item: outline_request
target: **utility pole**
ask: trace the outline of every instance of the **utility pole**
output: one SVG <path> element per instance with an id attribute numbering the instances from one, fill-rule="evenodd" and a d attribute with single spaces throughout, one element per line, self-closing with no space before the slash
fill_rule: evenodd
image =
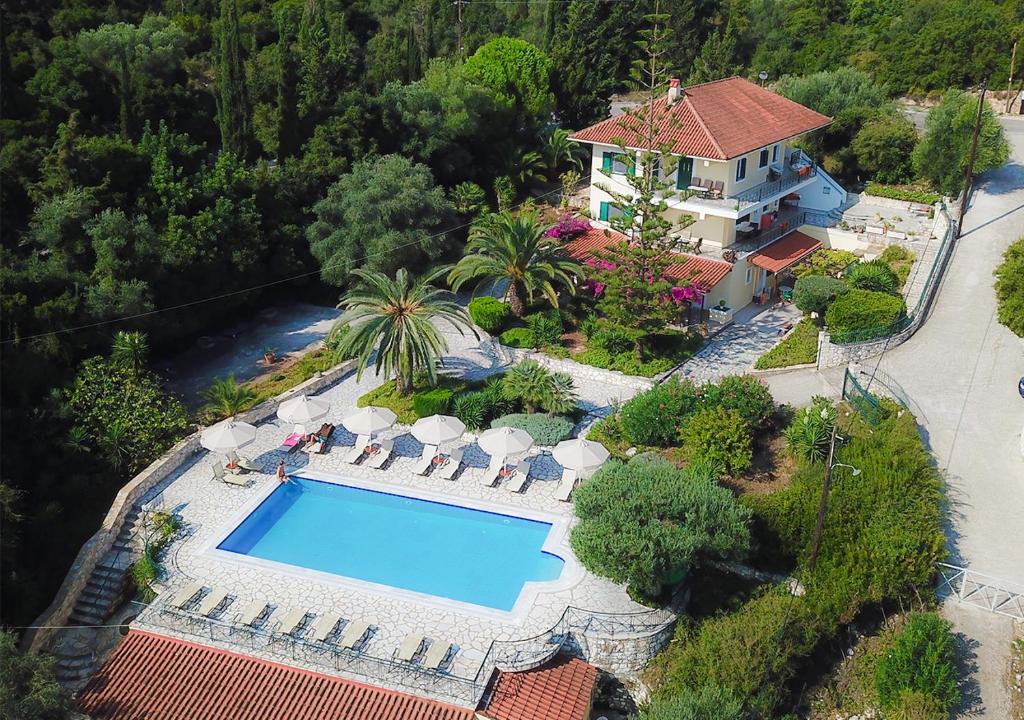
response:
<path id="1" fill-rule="evenodd" d="M 808 569 L 813 572 L 815 568 L 819 553 L 821 538 L 823 531 L 833 470 L 835 446 L 837 437 L 838 417 L 832 427 L 829 450 L 818 511 L 811 552 L 808 563 Z"/>
<path id="2" fill-rule="evenodd" d="M 462 5 L 468 0 L 455 0 L 454 3 L 457 8 L 457 54 L 461 59 L 464 53 L 463 40 L 463 26 Z"/>
<path id="3" fill-rule="evenodd" d="M 961 198 L 957 228 L 957 239 L 962 233 L 962 228 L 967 202 L 971 189 L 975 159 L 979 137 L 988 79 L 986 78 L 982 83 L 977 115 L 973 132 L 971 150 L 965 172 Z"/>
<path id="4" fill-rule="evenodd" d="M 1007 98 L 1005 108 L 1006 113 L 1010 112 L 1012 105 L 1013 98 L 1012 87 L 1014 70 L 1016 62 L 1016 57 L 1018 41 L 1014 41 L 1012 48 L 1011 59 L 1009 68 L 1007 90 Z"/>

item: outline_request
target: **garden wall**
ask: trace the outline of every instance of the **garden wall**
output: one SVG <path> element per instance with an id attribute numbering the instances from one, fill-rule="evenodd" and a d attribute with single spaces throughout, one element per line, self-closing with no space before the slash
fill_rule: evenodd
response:
<path id="1" fill-rule="evenodd" d="M 22 648 L 28 651 L 37 651 L 46 647 L 56 633 L 56 628 L 66 624 L 72 611 L 94 570 L 112 548 L 126 517 L 134 506 L 150 494 L 178 468 L 201 451 L 201 428 L 178 443 L 122 487 L 116 496 L 98 531 L 85 542 L 72 564 L 52 603 L 32 624 L 36 629 L 27 630 L 21 641 Z M 313 377 L 299 385 L 237 416 L 238 420 L 258 424 L 274 416 L 280 403 L 301 394 L 315 393 L 339 381 L 354 369 L 356 360 L 349 360 Z"/>

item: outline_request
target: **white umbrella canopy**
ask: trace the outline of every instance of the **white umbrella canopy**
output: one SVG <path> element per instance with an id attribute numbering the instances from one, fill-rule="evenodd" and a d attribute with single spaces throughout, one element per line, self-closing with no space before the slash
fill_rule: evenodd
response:
<path id="1" fill-rule="evenodd" d="M 465 431 L 465 424 L 456 417 L 441 415 L 433 415 L 417 420 L 411 429 L 411 433 L 417 440 L 426 445 L 437 445 L 458 439 Z"/>
<path id="2" fill-rule="evenodd" d="M 226 452 L 237 449 L 252 442 L 256 435 L 256 428 L 251 424 L 236 421 L 232 417 L 202 431 L 200 440 L 203 447 L 215 452 Z"/>
<path id="3" fill-rule="evenodd" d="M 330 410 L 330 402 L 317 398 L 311 398 L 304 394 L 281 403 L 277 411 L 277 416 L 288 423 L 303 424 L 312 423 L 325 417 Z"/>
<path id="4" fill-rule="evenodd" d="M 508 427 L 499 427 L 490 429 L 482 433 L 478 439 L 478 445 L 491 456 L 505 457 L 525 453 L 533 444 L 533 438 L 524 430 Z"/>
<path id="5" fill-rule="evenodd" d="M 395 423 L 397 416 L 390 409 L 370 406 L 353 410 L 345 415 L 341 421 L 345 428 L 356 435 L 372 435 L 390 428 Z"/>
<path id="6" fill-rule="evenodd" d="M 594 441 L 579 438 L 561 441 L 552 452 L 553 459 L 564 467 L 576 470 L 585 470 L 600 467 L 609 457 L 611 453 L 602 445 Z"/>

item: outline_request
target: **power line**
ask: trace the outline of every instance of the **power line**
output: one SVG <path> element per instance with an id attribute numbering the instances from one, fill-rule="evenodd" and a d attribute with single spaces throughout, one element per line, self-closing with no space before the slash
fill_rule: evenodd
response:
<path id="1" fill-rule="evenodd" d="M 7 338 L 0 340 L 0 345 L 54 336 L 142 318 L 166 312 L 171 312 L 198 305 L 216 301 L 317 275 L 334 266 L 329 263 L 319 269 L 221 294 L 174 305 L 110 319 L 14 338 Z M 362 262 L 370 258 L 390 254 L 399 249 L 420 244 L 422 240 L 405 243 L 374 253 L 368 253 L 353 262 Z M 508 209 L 518 209 L 531 202 L 561 192 L 561 187 L 524 201 Z M 447 229 L 431 235 L 424 239 L 432 239 L 473 225 L 471 221 Z"/>

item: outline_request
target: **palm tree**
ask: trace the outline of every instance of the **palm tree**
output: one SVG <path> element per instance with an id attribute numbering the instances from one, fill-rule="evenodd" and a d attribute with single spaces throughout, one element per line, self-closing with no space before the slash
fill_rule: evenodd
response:
<path id="1" fill-rule="evenodd" d="M 253 405 L 257 398 L 256 394 L 248 385 L 236 383 L 234 375 L 232 374 L 224 378 L 215 379 L 209 388 L 201 392 L 207 403 L 204 407 L 204 411 L 220 419 L 231 417 L 247 409 Z"/>
<path id="2" fill-rule="evenodd" d="M 137 374 L 145 368 L 148 356 L 148 342 L 145 334 L 141 332 L 131 332 L 117 331 L 112 344 L 111 359 L 114 363 L 130 369 Z"/>
<path id="3" fill-rule="evenodd" d="M 571 164 L 582 171 L 581 156 L 584 150 L 579 144 L 570 140 L 570 133 L 566 130 L 557 127 L 544 140 L 544 156 L 549 173 L 554 176 L 561 167 L 567 164 Z"/>
<path id="4" fill-rule="evenodd" d="M 339 351 L 358 360 L 357 379 L 361 376 L 373 352 L 377 350 L 375 366 L 376 374 L 385 373 L 394 377 L 398 394 L 405 395 L 411 390 L 416 371 L 424 371 L 431 386 L 436 384 L 436 363 L 440 362 L 448 347 L 445 337 L 434 321 L 445 320 L 463 334 L 464 328 L 472 328 L 472 323 L 466 310 L 455 302 L 450 293 L 432 286 L 431 282 L 444 272 L 445 267 L 414 281 L 403 267 L 397 271 L 393 279 L 381 273 L 362 269 L 352 270 L 362 281 L 362 285 L 346 294 L 339 305 L 346 310 L 339 322 L 351 328 L 340 344 Z"/>
<path id="5" fill-rule="evenodd" d="M 550 415 L 561 413 L 569 413 L 575 408 L 578 397 L 575 384 L 571 375 L 563 372 L 553 372 L 550 376 L 548 387 L 542 400 L 542 405 Z"/>
<path id="6" fill-rule="evenodd" d="M 579 263 L 560 254 L 560 245 L 556 239 L 547 236 L 535 211 L 526 211 L 516 215 L 506 212 L 490 215 L 472 228 L 464 256 L 449 273 L 448 281 L 456 291 L 469 280 L 488 281 L 508 280 L 506 299 L 513 314 L 520 318 L 524 314 L 527 300 L 532 302 L 536 293 L 542 292 L 554 308 L 559 306 L 554 284 L 559 281 L 571 291 L 574 287 L 574 276 L 579 272 Z"/>
<path id="7" fill-rule="evenodd" d="M 525 360 L 511 368 L 502 378 L 502 394 L 506 399 L 522 402 L 527 413 L 534 413 L 541 407 L 551 415 L 570 412 L 575 406 L 577 398 L 575 385 L 571 376 L 565 373 L 551 371 L 533 360 Z"/>
<path id="8" fill-rule="evenodd" d="M 538 151 L 527 151 L 521 155 L 514 167 L 516 168 L 514 178 L 518 187 L 521 189 L 527 188 L 535 182 L 542 183 L 548 181 L 545 173 L 546 165 L 544 157 Z"/>

